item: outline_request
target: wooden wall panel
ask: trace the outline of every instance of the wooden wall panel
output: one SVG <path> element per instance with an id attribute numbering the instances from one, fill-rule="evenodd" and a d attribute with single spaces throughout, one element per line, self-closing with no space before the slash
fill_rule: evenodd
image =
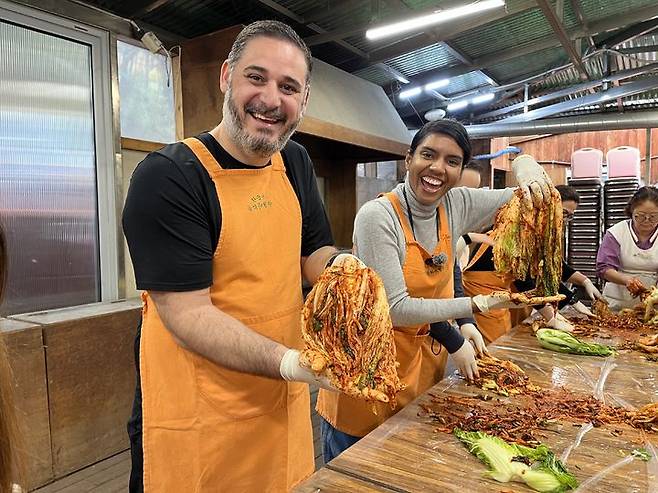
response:
<path id="1" fill-rule="evenodd" d="M 493 169 L 498 169 L 508 171 L 512 170 L 511 169 L 508 153 L 506 154 L 490 160 L 492 171 L 493 174 Z M 490 153 L 493 154 L 501 150 L 506 148 L 510 145 L 510 141 L 509 137 L 491 138 Z"/>
<path id="2" fill-rule="evenodd" d="M 219 77 L 221 65 L 226 58 L 234 41 L 243 26 L 235 26 L 182 42 L 181 71 L 181 86 L 183 113 L 183 128 L 185 137 L 193 136 L 213 128 L 221 121 L 222 113 L 223 96 L 219 87 Z"/>
<path id="3" fill-rule="evenodd" d="M 485 155 L 491 152 L 491 139 L 472 139 L 472 152 L 473 156 L 478 155 Z M 483 161 L 479 161 L 481 168 L 480 172 L 481 174 L 481 186 L 486 187 L 491 186 L 491 176 L 492 170 L 490 160 L 485 160 Z"/>
<path id="4" fill-rule="evenodd" d="M 340 247 L 351 248 L 352 244 L 353 223 L 356 212 L 356 160 L 325 160 L 313 157 L 317 175 L 325 178 L 325 205 L 333 233 L 335 244 Z"/>
<path id="5" fill-rule="evenodd" d="M 570 163 L 572 152 L 580 148 L 589 147 L 600 149 L 604 154 L 612 148 L 625 145 L 639 148 L 641 158 L 645 159 L 646 149 L 646 129 L 631 129 L 629 130 L 616 130 L 565 134 L 548 136 L 543 138 L 524 141 L 520 137 L 514 138 L 514 145 L 521 148 L 523 152 L 532 155 L 539 161 L 558 161 Z M 654 129 L 651 136 L 652 154 L 652 183 L 658 182 L 658 130 Z M 643 160 L 642 165 L 642 176 L 645 176 L 645 164 Z M 494 144 L 500 139 L 492 139 L 492 153 Z"/>
<path id="6" fill-rule="evenodd" d="M 0 331 L 6 345 L 15 384 L 15 401 L 25 463 L 27 486 L 30 490 L 50 481 L 53 475 L 46 377 L 45 357 L 41 326 L 8 319 L 0 319 Z"/>
<path id="7" fill-rule="evenodd" d="M 131 308 L 109 313 L 53 323 L 43 327 L 47 366 L 54 476 L 59 477 L 128 448 L 126 424 L 131 409 L 135 382 L 133 355 L 134 336 L 140 314 L 139 308 Z"/>

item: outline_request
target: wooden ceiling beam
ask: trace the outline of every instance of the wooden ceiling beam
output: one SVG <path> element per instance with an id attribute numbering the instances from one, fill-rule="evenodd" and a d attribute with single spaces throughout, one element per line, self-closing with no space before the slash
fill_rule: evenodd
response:
<path id="1" fill-rule="evenodd" d="M 589 75 L 581 57 L 580 53 L 577 53 L 574 45 L 560 20 L 547 0 L 536 0 L 536 1 L 560 42 L 563 48 L 567 53 L 572 63 L 579 73 L 582 80 L 589 80 Z"/>
<path id="2" fill-rule="evenodd" d="M 589 45 L 591 49 L 596 49 L 596 45 L 592 36 L 586 19 L 580 5 L 578 0 L 570 0 L 571 7 L 578 21 L 582 27 Z"/>

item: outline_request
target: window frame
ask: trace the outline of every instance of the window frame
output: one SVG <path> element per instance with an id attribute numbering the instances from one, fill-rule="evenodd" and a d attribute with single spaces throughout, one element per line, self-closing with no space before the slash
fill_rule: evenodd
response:
<path id="1" fill-rule="evenodd" d="M 100 301 L 113 301 L 119 298 L 119 250 L 118 245 L 117 184 L 116 169 L 120 168 L 120 150 L 116 148 L 118 139 L 114 138 L 116 125 L 113 107 L 114 100 L 113 95 L 115 72 L 111 70 L 111 39 L 110 32 L 72 20 L 54 15 L 32 8 L 0 0 L 0 16 L 8 21 L 27 28 L 58 36 L 88 45 L 91 53 L 94 138 L 95 142 L 96 194 L 99 241 L 100 283 Z"/>

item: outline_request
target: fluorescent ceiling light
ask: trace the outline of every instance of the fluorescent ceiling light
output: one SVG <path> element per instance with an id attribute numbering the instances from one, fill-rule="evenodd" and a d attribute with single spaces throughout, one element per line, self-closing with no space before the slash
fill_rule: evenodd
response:
<path id="1" fill-rule="evenodd" d="M 409 31 L 416 30 L 432 25 L 452 20 L 456 18 L 480 12 L 494 8 L 506 6 L 504 0 L 484 0 L 482 1 L 451 9 L 440 11 L 399 22 L 376 28 L 370 29 L 366 31 L 366 38 L 373 40 Z"/>
<path id="2" fill-rule="evenodd" d="M 423 88 L 428 91 L 431 90 L 443 87 L 449 85 L 450 81 L 449 79 L 442 79 L 426 84 Z"/>
<path id="3" fill-rule="evenodd" d="M 462 109 L 468 106 L 469 102 L 468 100 L 462 100 L 452 103 L 451 103 L 446 107 L 447 111 L 454 111 Z"/>
<path id="4" fill-rule="evenodd" d="M 421 93 L 422 90 L 421 87 L 417 87 L 410 89 L 400 92 L 399 97 L 402 99 L 406 99 L 417 95 Z"/>
<path id="5" fill-rule="evenodd" d="M 495 96 L 494 93 L 487 93 L 489 94 L 484 94 L 473 98 L 471 101 L 473 104 L 477 104 L 493 100 Z"/>

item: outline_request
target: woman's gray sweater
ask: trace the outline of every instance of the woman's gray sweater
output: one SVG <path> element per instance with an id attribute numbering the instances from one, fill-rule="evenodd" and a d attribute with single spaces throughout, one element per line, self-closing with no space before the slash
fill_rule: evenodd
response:
<path id="1" fill-rule="evenodd" d="M 356 254 L 363 262 L 375 270 L 383 280 L 391 310 L 393 326 L 408 326 L 472 316 L 471 298 L 435 299 L 413 298 L 409 296 L 402 272 L 406 247 L 403 229 L 390 201 L 383 196 L 365 203 L 356 215 L 353 240 Z M 465 233 L 476 231 L 492 223 L 497 209 L 512 197 L 514 189 L 490 190 L 460 187 L 452 189 L 435 204 L 425 205 L 418 202 L 409 184 L 405 181 L 392 190 L 398 197 L 404 214 L 408 213 L 402 191 L 405 187 L 412 214 L 416 241 L 431 254 L 437 243 L 436 215 L 438 205 L 443 204 L 446 208 L 449 229 L 451 236 L 451 247 L 454 252 L 457 239 Z"/>

